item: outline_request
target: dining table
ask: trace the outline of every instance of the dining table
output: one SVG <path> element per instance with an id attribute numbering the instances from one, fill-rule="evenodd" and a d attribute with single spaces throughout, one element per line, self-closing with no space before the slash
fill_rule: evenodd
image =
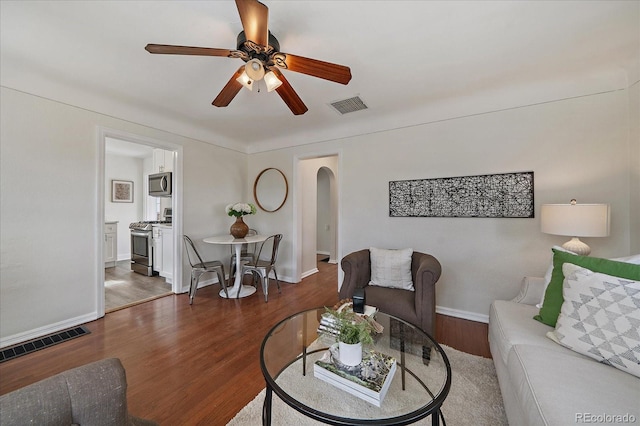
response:
<path id="1" fill-rule="evenodd" d="M 242 244 L 252 244 L 264 242 L 268 237 L 268 235 L 248 235 L 244 238 L 235 238 L 231 235 L 225 234 L 208 237 L 203 239 L 203 242 L 210 244 L 228 245 L 232 245 L 235 250 L 236 268 L 235 280 L 233 286 L 227 289 L 227 293 L 226 294 L 223 288 L 219 293 L 221 297 L 226 298 L 228 293 L 228 298 L 235 298 L 246 297 L 256 292 L 256 288 L 253 286 L 242 285 L 242 266 L 240 263 Z"/>

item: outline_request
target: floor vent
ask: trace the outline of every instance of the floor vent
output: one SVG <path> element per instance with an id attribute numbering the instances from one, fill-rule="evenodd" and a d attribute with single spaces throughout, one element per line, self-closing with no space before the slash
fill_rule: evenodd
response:
<path id="1" fill-rule="evenodd" d="M 49 347 L 90 333 L 85 327 L 81 326 L 59 332 L 7 348 L 0 351 L 0 363 Z"/>
<path id="2" fill-rule="evenodd" d="M 341 114 L 345 114 L 366 109 L 369 107 L 365 104 L 359 96 L 354 97 L 330 103 L 331 106 Z"/>

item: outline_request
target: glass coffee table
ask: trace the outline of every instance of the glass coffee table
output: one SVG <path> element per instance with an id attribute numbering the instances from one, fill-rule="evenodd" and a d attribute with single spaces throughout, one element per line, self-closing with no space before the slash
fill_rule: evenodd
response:
<path id="1" fill-rule="evenodd" d="M 263 425 L 271 425 L 272 403 L 273 392 L 289 406 L 308 417 L 327 424 L 338 425 L 407 425 L 431 415 L 432 424 L 437 426 L 444 420 L 440 408 L 449 392 L 451 381 L 451 368 L 446 354 L 433 338 L 416 327 L 393 316 L 381 312 L 375 313 L 375 320 L 384 327 L 384 331 L 376 336 L 372 349 L 395 358 L 397 362 L 397 368 L 387 392 L 379 407 L 314 376 L 314 362 L 323 356 L 335 341 L 333 337 L 318 333 L 318 327 L 325 308 L 316 308 L 293 315 L 281 321 L 271 329 L 264 339 L 260 351 L 261 368 L 266 382 L 266 391 L 263 409 Z"/>

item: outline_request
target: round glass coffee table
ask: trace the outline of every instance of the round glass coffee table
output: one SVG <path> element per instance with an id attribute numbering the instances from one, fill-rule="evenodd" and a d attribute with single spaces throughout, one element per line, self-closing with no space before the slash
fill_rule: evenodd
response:
<path id="1" fill-rule="evenodd" d="M 314 364 L 322 357 L 326 355 L 330 346 L 335 342 L 335 338 L 317 331 L 326 308 L 316 308 L 293 315 L 281 321 L 271 329 L 264 339 L 260 351 L 261 368 L 266 382 L 266 391 L 263 409 L 263 425 L 271 425 L 273 392 L 285 403 L 302 414 L 321 422 L 334 425 L 407 425 L 431 415 L 432 425 L 438 425 L 443 418 L 440 408 L 449 392 L 451 381 L 451 368 L 446 354 L 433 338 L 418 328 L 393 316 L 381 312 L 375 313 L 375 320 L 384 327 L 384 331 L 376 336 L 374 345 L 369 349 L 396 359 L 396 369 L 387 391 L 379 406 L 314 375 Z"/>

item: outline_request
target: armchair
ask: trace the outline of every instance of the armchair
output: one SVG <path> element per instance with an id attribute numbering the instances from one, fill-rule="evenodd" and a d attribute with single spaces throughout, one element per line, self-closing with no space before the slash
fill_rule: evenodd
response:
<path id="1" fill-rule="evenodd" d="M 411 273 L 415 291 L 369 285 L 371 278 L 371 264 L 369 248 L 348 254 L 341 260 L 341 266 L 344 272 L 344 278 L 339 293 L 340 299 L 352 298 L 355 288 L 365 288 L 366 304 L 376 307 L 382 311 L 397 317 L 417 326 L 434 337 L 435 325 L 435 285 L 441 275 L 441 266 L 437 259 L 431 255 L 414 251 L 411 260 Z"/>

